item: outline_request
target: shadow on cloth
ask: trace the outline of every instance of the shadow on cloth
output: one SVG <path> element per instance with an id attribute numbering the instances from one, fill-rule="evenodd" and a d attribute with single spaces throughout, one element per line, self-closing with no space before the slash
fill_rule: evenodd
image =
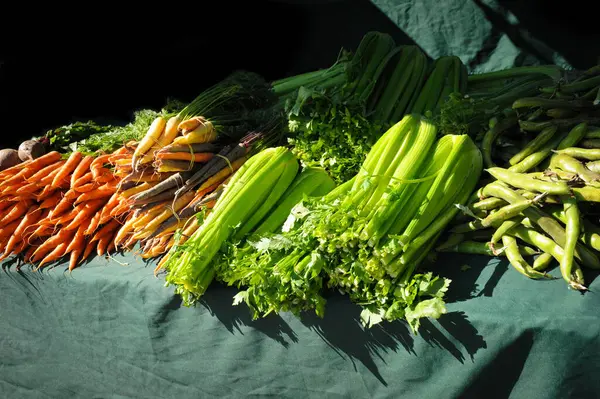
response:
<path id="1" fill-rule="evenodd" d="M 383 323 L 369 329 L 362 326 L 360 319 L 361 308 L 350 302 L 348 298 L 333 292 L 328 298 L 325 317 L 321 318 L 310 312 L 302 314 L 300 321 L 307 327 L 317 333 L 320 338 L 340 356 L 349 360 L 356 366 L 356 361 L 362 363 L 382 384 L 387 385 L 379 370 L 375 358 L 384 361 L 384 353 L 397 352 L 402 349 L 414 356 L 418 356 L 414 349 L 414 341 L 419 337 L 432 346 L 444 349 L 460 362 L 464 363 L 467 355 L 473 361 L 475 353 L 482 348 L 486 348 L 486 342 L 463 312 L 452 312 L 445 315 L 437 321 L 423 320 L 417 337 L 404 322 Z M 241 333 L 240 325 L 252 327 L 288 348 L 289 341 L 298 342 L 297 335 L 287 323 L 278 315 L 270 315 L 264 319 L 252 320 L 249 310 L 244 306 L 231 306 L 232 299 L 236 292 L 234 288 L 221 286 L 207 291 L 203 298 L 202 303 L 232 334 Z"/>

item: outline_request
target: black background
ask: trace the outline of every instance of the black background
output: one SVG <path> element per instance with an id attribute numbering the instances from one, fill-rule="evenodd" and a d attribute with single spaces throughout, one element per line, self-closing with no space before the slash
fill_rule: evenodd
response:
<path id="1" fill-rule="evenodd" d="M 167 96 L 189 101 L 204 89 L 236 69 L 245 69 L 257 72 L 270 80 L 329 66 L 334 62 L 341 47 L 354 49 L 366 31 L 375 30 L 390 33 L 399 44 L 413 42 L 370 2 L 362 0 L 296 1 L 291 0 L 265 1 L 252 0 L 243 2 L 216 1 L 188 4 L 165 3 L 129 9 L 107 8 L 92 5 L 83 15 L 45 15 L 45 10 L 36 9 L 40 19 L 17 27 L 10 35 L 4 35 L 0 55 L 0 142 L 3 147 L 16 147 L 22 139 L 41 134 L 48 129 L 77 120 L 102 117 L 128 121 L 133 110 L 147 107 L 160 109 Z M 517 15 L 523 26 L 547 44 L 563 53 L 574 66 L 584 68 L 596 63 L 600 39 L 596 15 L 575 2 L 553 4 L 540 1 L 500 1 L 503 5 Z"/>

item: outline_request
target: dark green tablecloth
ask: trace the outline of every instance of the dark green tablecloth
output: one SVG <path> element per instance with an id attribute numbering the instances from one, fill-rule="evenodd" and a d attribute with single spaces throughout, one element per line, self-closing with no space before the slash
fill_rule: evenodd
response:
<path id="1" fill-rule="evenodd" d="M 0 398 L 160 398 L 239 397 L 246 396 L 286 398 L 366 397 L 419 398 L 534 398 L 597 397 L 600 392 L 599 366 L 596 357 L 600 327 L 598 281 L 591 282 L 589 294 L 581 295 L 566 288 L 562 280 L 539 282 L 527 280 L 504 263 L 482 257 L 443 256 L 439 259 L 435 269 L 454 280 L 450 294 L 449 313 L 437 321 L 425 321 L 418 336 L 412 335 L 404 323 L 385 324 L 365 331 L 358 322 L 359 308 L 337 294 L 330 297 L 324 320 L 308 314 L 300 320 L 286 314 L 252 322 L 247 308 L 230 306 L 235 290 L 215 284 L 206 294 L 205 303 L 194 308 L 181 307 L 179 298 L 142 261 L 117 256 L 124 266 L 100 257 L 69 275 L 63 265 L 46 272 L 16 271 L 14 266 L 0 274 Z"/>

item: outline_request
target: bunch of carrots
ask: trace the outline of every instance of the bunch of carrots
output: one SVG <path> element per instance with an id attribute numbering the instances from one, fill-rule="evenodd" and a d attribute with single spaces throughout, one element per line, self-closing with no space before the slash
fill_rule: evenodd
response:
<path id="1" fill-rule="evenodd" d="M 0 197 L 0 248 L 3 253 L 0 259 L 4 259 L 10 255 L 22 255 L 24 260 L 37 265 L 37 270 L 69 255 L 69 271 L 88 258 L 95 249 L 97 255 L 101 256 L 114 250 L 114 235 L 121 223 L 118 218 L 113 218 L 106 210 L 106 205 L 117 190 L 120 180 L 109 167 L 132 151 L 127 147 L 123 147 L 115 152 L 97 157 L 85 156 L 79 152 L 74 152 L 66 159 L 62 159 L 61 153 L 53 152 L 1 172 Z"/>
<path id="2" fill-rule="evenodd" d="M 246 160 L 249 146 L 261 135 L 255 134 L 248 135 L 236 146 L 216 144 L 217 134 L 211 122 L 200 116 L 181 121 L 175 116 L 167 120 L 158 116 L 131 156 L 116 160 L 114 174 L 122 178 L 120 186 L 107 205 L 112 217 L 125 216 L 124 223 L 116 234 L 114 243 L 116 248 L 131 249 L 139 242 L 141 258 L 151 258 L 159 256 L 194 233 L 202 222 L 195 215 L 204 214 L 212 209 L 229 178 Z"/>
<path id="3" fill-rule="evenodd" d="M 202 217 L 213 208 L 229 179 L 248 159 L 251 146 L 262 134 L 252 133 L 233 144 L 217 143 L 217 133 L 212 123 L 203 117 L 192 117 L 182 122 L 177 115 L 167 119 L 161 116 L 154 119 L 142 141 L 127 143 L 113 153 L 87 157 L 80 152 L 73 152 L 65 160 L 59 152 L 51 152 L 39 158 L 0 172 L 0 261 L 11 255 L 20 255 L 26 261 L 37 265 L 37 270 L 69 255 L 69 270 L 73 270 L 94 252 L 99 256 L 121 249 L 131 250 L 138 243 L 142 258 L 153 258 L 165 253 L 176 244 L 181 244 L 196 231 L 202 222 Z"/>

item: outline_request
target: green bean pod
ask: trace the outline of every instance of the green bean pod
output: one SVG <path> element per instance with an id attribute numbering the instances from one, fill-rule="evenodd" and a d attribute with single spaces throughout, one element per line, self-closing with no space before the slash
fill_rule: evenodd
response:
<path id="1" fill-rule="evenodd" d="M 487 216 L 479 223 L 485 228 L 492 226 L 495 223 L 501 223 L 518 215 L 526 209 L 538 202 L 546 195 L 542 194 L 531 200 L 527 200 L 519 202 L 512 203 L 505 206 L 501 208 L 496 212 Z"/>
<path id="2" fill-rule="evenodd" d="M 583 122 L 578 124 L 570 130 L 568 134 L 560 143 L 557 148 L 557 150 L 561 150 L 567 148 L 572 147 L 576 145 L 584 138 L 588 128 L 588 124 L 585 122 Z"/>
<path id="3" fill-rule="evenodd" d="M 564 245 L 565 241 L 565 230 L 558 221 L 538 208 L 534 207 L 529 207 L 522 213 L 538 226 L 556 242 L 560 246 Z M 498 182 L 494 182 L 484 187 L 482 194 L 488 196 L 494 196 L 502 198 L 511 203 L 522 201 L 526 199 L 502 183 Z M 575 254 L 576 258 L 580 260 L 584 266 L 594 269 L 600 269 L 600 261 L 595 253 L 584 245 L 578 243 Z"/>
<path id="4" fill-rule="evenodd" d="M 518 226 L 511 231 L 513 235 L 529 244 L 539 248 L 543 251 L 550 254 L 560 263 L 564 254 L 564 252 L 560 245 L 544 235 L 539 233 L 533 229 L 527 228 L 523 226 Z M 580 267 L 574 260 L 572 268 L 572 276 L 569 282 L 569 286 L 575 289 L 582 290 L 588 289 L 584 285 L 583 275 Z"/>
<path id="5" fill-rule="evenodd" d="M 600 149 L 588 149 L 576 147 L 572 147 L 559 150 L 555 151 L 561 154 L 565 154 L 578 159 L 582 159 L 592 161 L 596 161 L 600 160 Z"/>
<path id="6" fill-rule="evenodd" d="M 582 140 L 579 144 L 580 147 L 589 149 L 600 148 L 600 139 L 589 139 L 585 138 L 587 139 Z"/>
<path id="7" fill-rule="evenodd" d="M 578 109 L 589 108 L 593 106 L 590 101 L 581 100 L 565 101 L 567 100 L 545 98 L 541 97 L 524 97 L 515 101 L 512 106 L 513 109 L 538 107 L 547 108 Z"/>
<path id="8" fill-rule="evenodd" d="M 589 126 L 585 138 L 588 139 L 600 139 L 600 127 L 594 126 Z"/>
<path id="9" fill-rule="evenodd" d="M 600 173 L 600 161 L 591 161 L 593 162 L 588 162 L 585 164 L 586 168 L 594 172 L 599 173 Z"/>
<path id="10" fill-rule="evenodd" d="M 451 233 L 467 233 L 472 231 L 479 230 L 484 228 L 482 225 L 480 220 L 474 220 L 476 221 L 472 221 L 455 226 L 451 229 L 450 230 Z"/>
<path id="11" fill-rule="evenodd" d="M 497 179 L 514 187 L 520 188 L 536 192 L 544 192 L 549 194 L 564 195 L 570 194 L 570 189 L 567 183 L 561 181 L 553 182 L 542 181 L 523 174 L 514 172 L 507 169 L 496 167 L 492 167 L 485 170 Z"/>
<path id="12" fill-rule="evenodd" d="M 521 189 L 516 191 L 516 192 L 522 196 L 527 199 L 533 199 L 537 196 L 539 195 L 539 194 L 526 190 Z M 560 200 L 557 198 L 559 197 L 547 195 L 544 199 L 544 203 L 553 204 L 561 204 Z"/>
<path id="13" fill-rule="evenodd" d="M 551 254 L 544 252 L 535 258 L 533 263 L 532 265 L 533 269 L 537 271 L 541 271 L 546 270 L 554 259 Z"/>
<path id="14" fill-rule="evenodd" d="M 500 121 L 493 118 L 490 122 L 490 127 L 483 137 L 481 144 L 481 151 L 483 156 L 484 164 L 489 167 L 494 166 L 494 164 L 491 157 L 493 144 L 501 133 L 513 126 L 516 125 L 518 120 L 516 114 L 511 114 L 504 119 Z"/>
<path id="15" fill-rule="evenodd" d="M 550 163 L 550 168 L 557 168 L 565 172 L 577 174 L 576 175 L 589 185 L 593 186 L 600 187 L 600 174 L 592 171 L 585 167 L 585 165 L 578 160 L 565 154 L 560 154 L 560 153 L 553 156 Z"/>
<path id="16" fill-rule="evenodd" d="M 551 108 L 546 111 L 546 115 L 549 117 L 556 119 L 561 119 L 573 117 L 576 113 L 572 109 L 558 108 Z"/>
<path id="17" fill-rule="evenodd" d="M 554 119 L 542 122 L 522 121 L 524 120 L 519 121 L 519 125 L 522 130 L 526 131 L 539 132 L 546 128 L 551 126 L 555 126 L 559 128 L 567 128 L 584 122 L 592 124 L 596 124 L 600 123 L 600 117 L 578 117 L 566 119 Z"/>
<path id="18" fill-rule="evenodd" d="M 519 251 L 519 247 L 515 238 L 508 235 L 502 236 L 502 241 L 505 248 L 505 252 L 508 259 L 512 266 L 520 273 L 524 275 L 529 278 L 535 279 L 548 278 L 548 275 L 537 271 L 532 268 L 525 260 Z"/>
<path id="19" fill-rule="evenodd" d="M 580 214 L 576 199 L 569 196 L 564 196 L 562 199 L 564 203 L 564 211 L 566 218 L 566 239 L 563 247 L 564 253 L 560 262 L 560 270 L 563 277 L 569 284 L 572 279 L 572 272 L 575 248 L 580 234 Z"/>
<path id="20" fill-rule="evenodd" d="M 600 188 L 585 186 L 587 187 L 576 187 L 572 188 L 572 193 L 577 200 L 583 202 L 600 202 Z"/>
<path id="21" fill-rule="evenodd" d="M 495 230 L 493 235 L 489 243 L 493 251 L 496 244 L 501 241 L 503 236 L 509 233 L 511 229 L 521 224 L 524 218 L 522 216 L 519 216 L 506 220 Z"/>
<path id="22" fill-rule="evenodd" d="M 535 152 L 528 156 L 519 163 L 509 167 L 509 170 L 515 172 L 519 173 L 523 173 L 528 171 L 534 168 L 539 165 L 547 159 L 557 147 L 564 137 L 566 137 L 566 134 L 562 134 L 554 137 L 548 142 L 539 150 Z"/>
<path id="23" fill-rule="evenodd" d="M 469 254 L 483 255 L 492 256 L 506 256 L 506 252 L 505 249 L 496 253 L 492 252 L 491 248 L 490 248 L 488 243 L 473 241 L 464 241 L 453 246 L 446 247 L 437 252 L 447 252 Z M 540 252 L 528 246 L 519 246 L 518 251 L 523 256 L 534 256 Z"/>
<path id="24" fill-rule="evenodd" d="M 461 233 L 451 233 L 446 240 L 441 244 L 440 244 L 436 247 L 436 251 L 441 252 L 448 248 L 451 248 L 456 246 L 462 242 L 465 241 L 466 235 Z"/>
<path id="25" fill-rule="evenodd" d="M 509 160 L 509 165 L 515 165 L 522 161 L 530 155 L 539 150 L 549 141 L 550 141 L 558 129 L 554 126 L 552 126 L 543 130 L 531 141 Z"/>
<path id="26" fill-rule="evenodd" d="M 500 198 L 490 197 L 492 198 L 487 198 L 474 203 L 469 207 L 474 211 L 487 211 L 496 209 L 507 204 L 507 202 Z"/>

